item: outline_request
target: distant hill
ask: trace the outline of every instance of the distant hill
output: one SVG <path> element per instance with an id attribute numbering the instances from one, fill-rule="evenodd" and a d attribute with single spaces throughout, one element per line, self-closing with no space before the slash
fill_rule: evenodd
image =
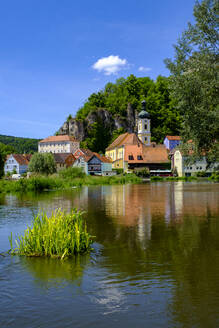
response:
<path id="1" fill-rule="evenodd" d="M 4 143 L 2 144 L 13 146 L 13 147 L 17 153 L 33 153 L 38 151 L 38 143 L 40 139 L 27 138 L 17 137 L 12 136 L 0 135 L 0 143 Z"/>

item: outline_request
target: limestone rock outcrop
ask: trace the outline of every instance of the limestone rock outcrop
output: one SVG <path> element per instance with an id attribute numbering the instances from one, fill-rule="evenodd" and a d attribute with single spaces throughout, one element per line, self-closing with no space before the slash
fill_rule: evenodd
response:
<path id="1" fill-rule="evenodd" d="M 96 122 L 101 122 L 107 130 L 108 129 L 111 134 L 115 130 L 122 128 L 127 132 L 131 133 L 135 131 L 135 118 L 136 114 L 130 103 L 127 107 L 127 113 L 126 117 L 121 117 L 117 115 L 113 116 L 108 110 L 104 109 L 99 109 L 88 114 L 88 116 L 83 120 L 81 120 L 74 118 L 67 120 L 61 127 L 57 133 L 61 135 L 65 135 L 65 134 L 74 136 L 77 140 L 81 141 L 85 140 L 88 135 L 88 132 L 92 129 L 92 125 Z"/>

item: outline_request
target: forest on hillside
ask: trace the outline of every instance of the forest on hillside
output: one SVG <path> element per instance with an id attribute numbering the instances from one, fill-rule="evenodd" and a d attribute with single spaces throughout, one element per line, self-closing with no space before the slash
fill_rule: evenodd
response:
<path id="1" fill-rule="evenodd" d="M 7 146 L 11 146 L 14 153 L 32 153 L 37 152 L 38 148 L 38 143 L 40 139 L 27 138 L 17 137 L 12 136 L 0 135 L 0 143 L 1 143 Z"/>

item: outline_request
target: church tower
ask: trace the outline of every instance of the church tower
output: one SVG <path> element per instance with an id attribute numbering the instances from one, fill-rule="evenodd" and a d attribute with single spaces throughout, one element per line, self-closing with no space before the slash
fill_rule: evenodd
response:
<path id="1" fill-rule="evenodd" d="M 150 146 L 151 142 L 150 122 L 150 115 L 147 111 L 146 113 L 146 100 L 142 101 L 142 110 L 138 115 L 137 123 L 138 125 L 138 137 L 142 142 L 144 144 L 147 146 Z"/>

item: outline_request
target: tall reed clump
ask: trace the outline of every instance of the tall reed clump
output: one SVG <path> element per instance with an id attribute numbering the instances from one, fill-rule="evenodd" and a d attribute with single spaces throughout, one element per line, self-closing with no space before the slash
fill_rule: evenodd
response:
<path id="1" fill-rule="evenodd" d="M 36 256 L 57 257 L 63 259 L 79 253 L 84 253 L 90 250 L 92 241 L 91 236 L 87 231 L 86 223 L 83 221 L 82 216 L 83 213 L 74 209 L 68 214 L 60 209 L 52 213 L 52 214 L 49 218 L 45 212 L 39 212 L 34 218 L 32 227 L 27 227 L 23 235 L 19 235 L 15 242 L 17 247 L 13 249 L 12 233 L 9 239 L 11 246 L 11 255 L 19 254 L 17 255 Z"/>

